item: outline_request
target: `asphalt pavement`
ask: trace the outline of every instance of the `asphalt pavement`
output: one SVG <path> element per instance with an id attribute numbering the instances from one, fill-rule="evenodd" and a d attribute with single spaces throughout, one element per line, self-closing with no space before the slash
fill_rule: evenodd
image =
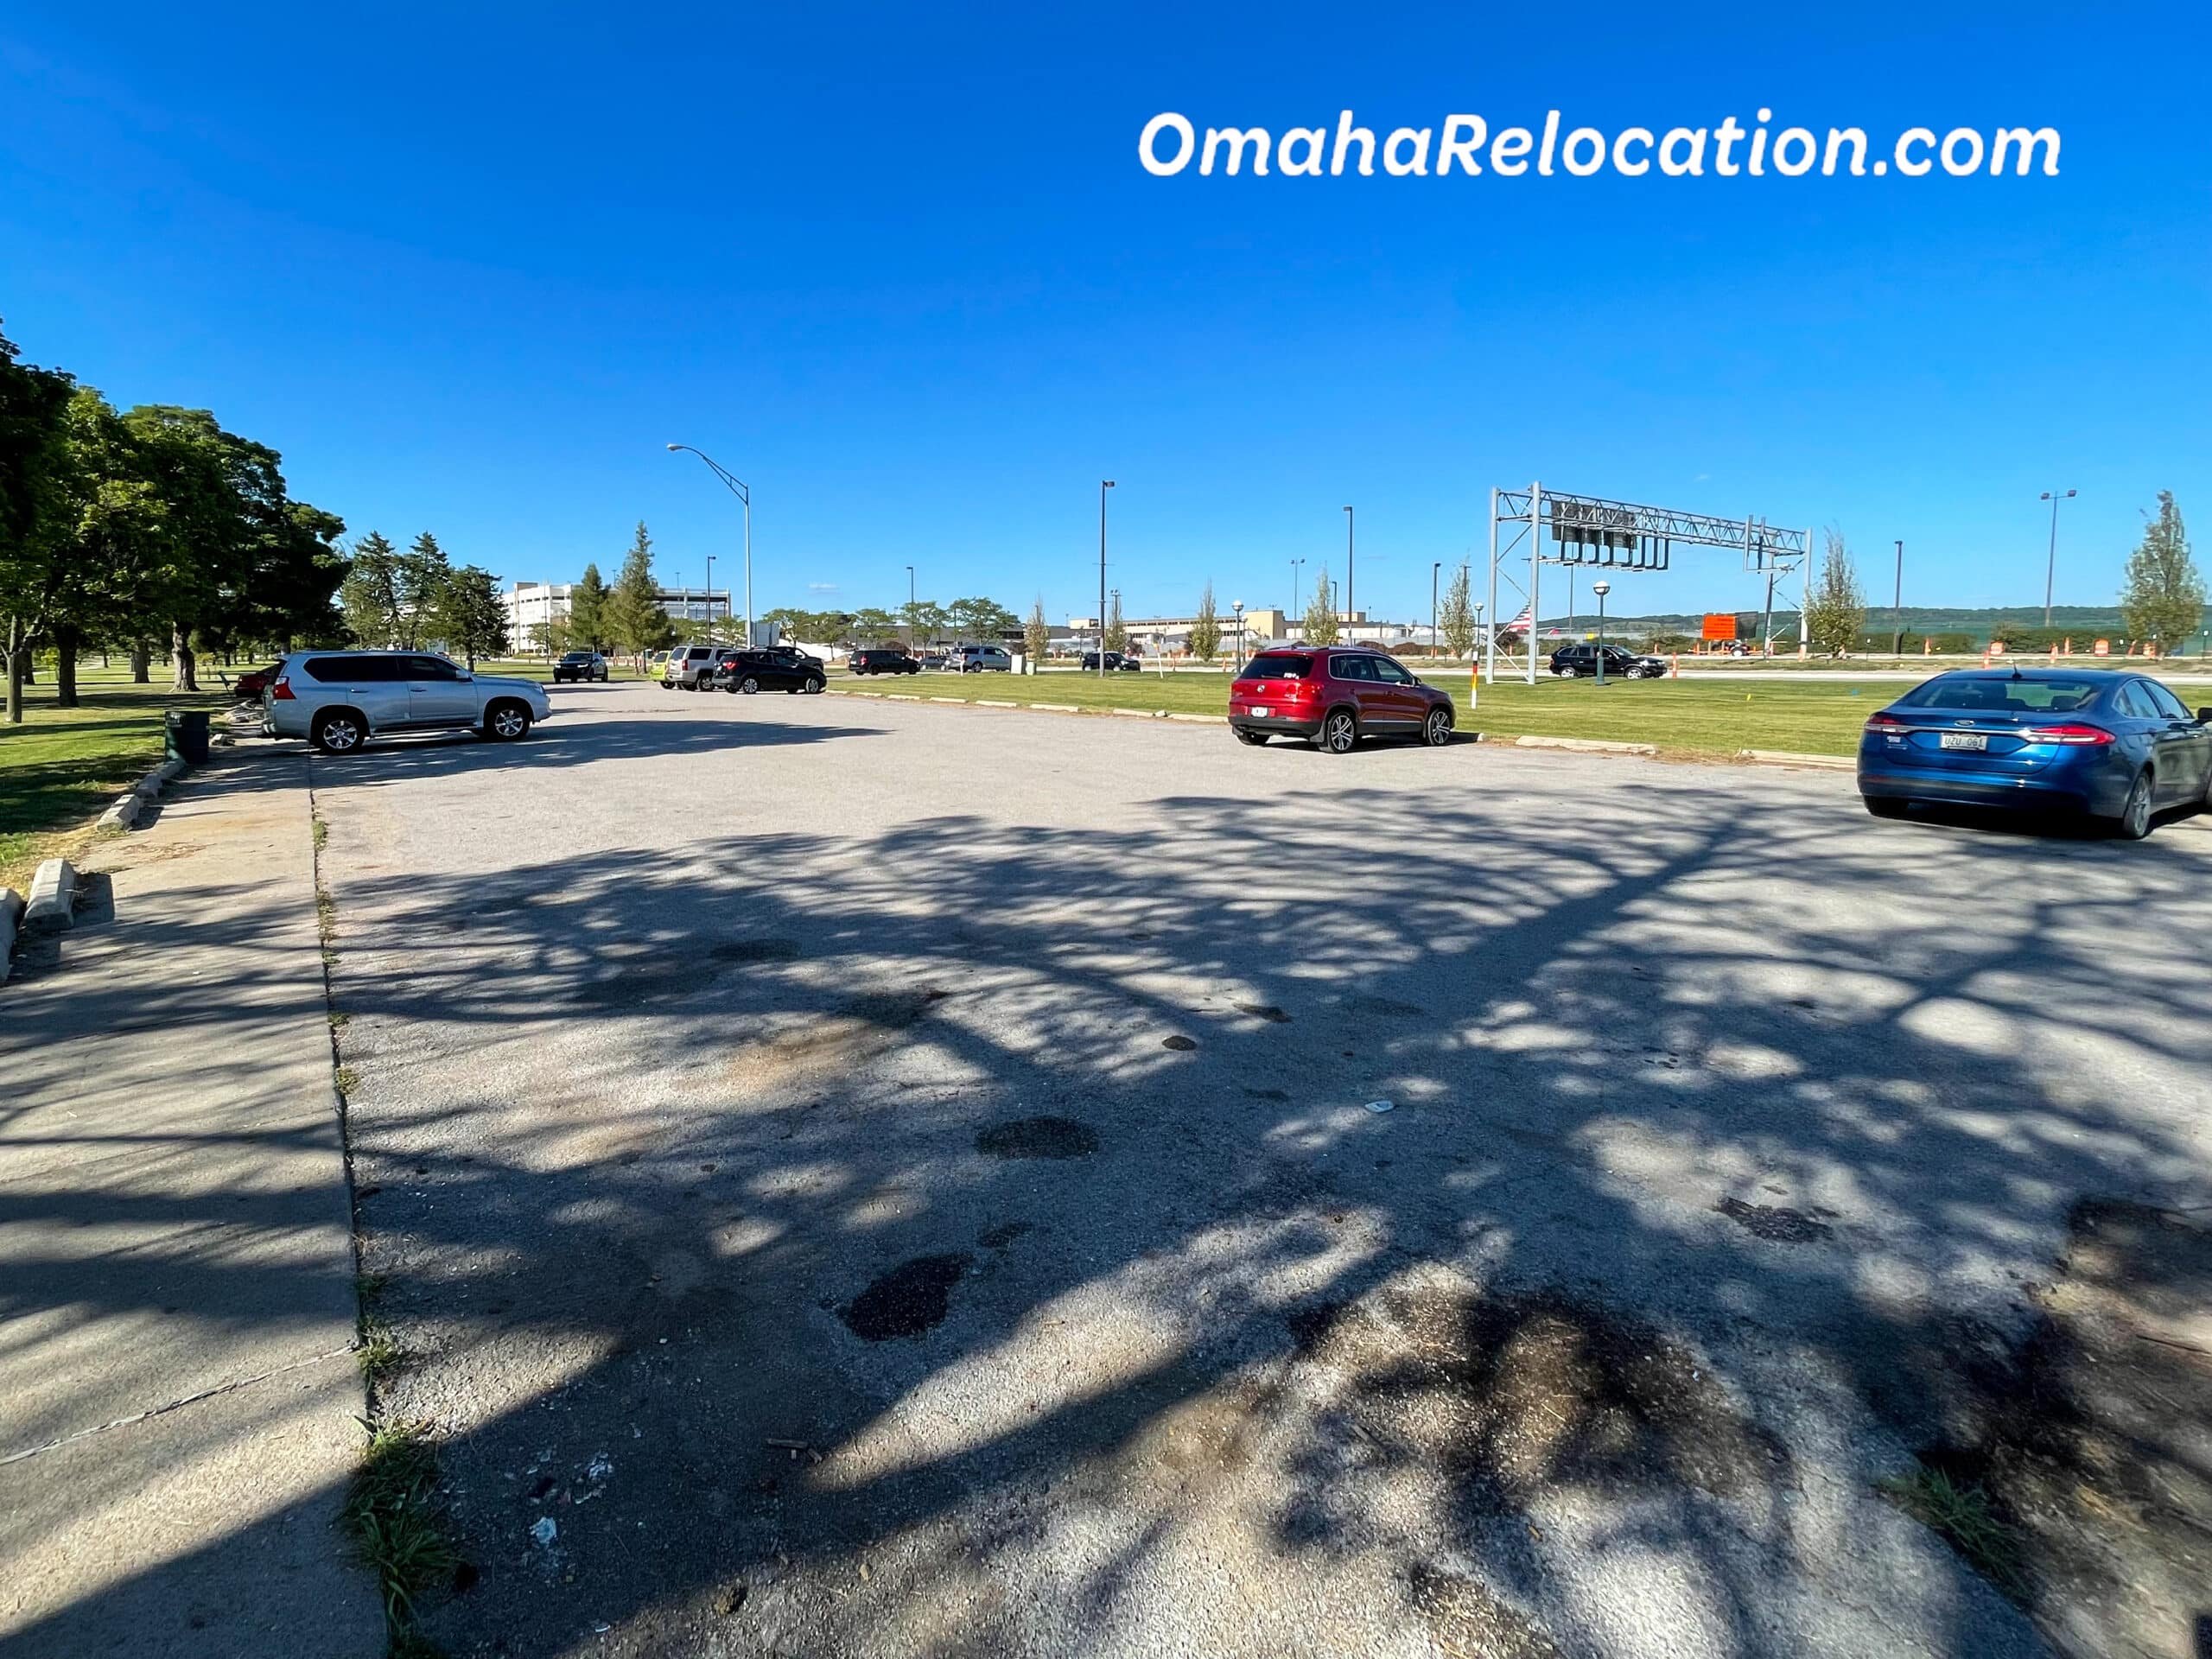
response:
<path id="1" fill-rule="evenodd" d="M 1847 776 L 1510 750 L 1241 748 L 1222 728 L 832 697 L 732 697 L 629 683 L 556 690 L 557 716 L 524 743 L 401 742 L 312 767 L 326 821 L 363 1249 L 405 1359 L 379 1408 L 435 1426 L 469 1574 L 426 1608 L 427 1632 L 454 1653 L 973 1655 L 2018 1656 L 2042 1650 L 2028 1617 L 1874 1490 L 1923 1447 L 1973 1432 L 1973 1369 L 2003 1359 L 2082 1194 L 2207 1205 L 2212 822 L 2171 821 L 2146 843 L 1866 817 Z"/>

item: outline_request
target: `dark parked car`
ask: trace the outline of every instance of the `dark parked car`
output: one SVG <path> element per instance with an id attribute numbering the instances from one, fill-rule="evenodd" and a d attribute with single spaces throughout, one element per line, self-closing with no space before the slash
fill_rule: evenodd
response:
<path id="1" fill-rule="evenodd" d="M 1106 671 L 1121 671 L 1141 672 L 1142 664 L 1136 658 L 1116 652 L 1105 652 Z M 1085 671 L 1094 672 L 1099 671 L 1100 663 L 1099 652 L 1093 651 L 1084 653 L 1080 659 L 1080 667 Z"/>
<path id="2" fill-rule="evenodd" d="M 902 647 L 862 649 L 854 652 L 850 658 L 851 671 L 855 675 L 891 674 L 918 674 L 923 665 Z"/>
<path id="3" fill-rule="evenodd" d="M 1951 671 L 1923 683 L 1866 720 L 1859 755 L 1857 782 L 1868 810 L 1878 817 L 1901 817 L 1916 803 L 2064 811 L 2108 820 L 2120 836 L 2137 840 L 2150 834 L 2155 812 L 2175 804 L 2212 804 L 2212 708 L 2190 711 L 2170 688 L 2147 677 L 2105 671 L 2013 670 Z"/>
<path id="4" fill-rule="evenodd" d="M 1387 735 L 1415 736 L 1432 747 L 1450 742 L 1456 715 L 1449 695 L 1424 683 L 1387 653 L 1371 649 L 1299 647 L 1262 652 L 1243 667 L 1230 687 L 1229 720 L 1240 742 L 1257 746 L 1280 733 L 1304 737 L 1328 753 L 1348 754 L 1364 737 Z"/>
<path id="5" fill-rule="evenodd" d="M 610 677 L 608 665 L 605 658 L 594 651 L 572 651 L 564 653 L 553 665 L 552 679 L 556 683 L 570 681 L 607 681 Z"/>
<path id="6" fill-rule="evenodd" d="M 1659 678 L 1667 675 L 1669 665 L 1664 658 L 1634 653 L 1621 646 L 1584 642 L 1567 645 L 1554 652 L 1548 663 L 1551 674 L 1564 677 L 1595 677 L 1599 658 L 1602 652 L 1606 677 L 1625 678 Z"/>
<path id="7" fill-rule="evenodd" d="M 749 695 L 763 691 L 779 690 L 790 693 L 820 693 L 826 686 L 826 671 L 822 661 L 787 645 L 767 648 L 726 652 L 715 668 L 711 684 L 725 691 Z"/>

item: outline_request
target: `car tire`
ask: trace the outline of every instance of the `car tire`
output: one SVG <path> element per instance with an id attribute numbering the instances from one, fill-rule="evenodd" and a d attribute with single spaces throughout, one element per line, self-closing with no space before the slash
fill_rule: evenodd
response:
<path id="1" fill-rule="evenodd" d="M 328 710 L 318 715 L 311 729 L 310 741 L 317 750 L 328 754 L 346 754 L 359 749 L 366 737 L 365 721 L 352 709 Z"/>
<path id="2" fill-rule="evenodd" d="M 1910 803 L 1903 798 L 1868 796 L 1862 798 L 1870 815 L 1885 819 L 1901 819 L 1908 817 Z"/>
<path id="3" fill-rule="evenodd" d="M 1580 677 L 1580 670 L 1576 666 L 1570 664 L 1553 669 L 1554 674 L 1558 677 L 1572 679 Z"/>
<path id="4" fill-rule="evenodd" d="M 2147 767 L 2138 772 L 2133 782 L 2119 817 L 2113 823 L 2113 833 L 2122 840 L 2140 841 L 2150 836 L 2152 828 L 2153 776 Z"/>
<path id="5" fill-rule="evenodd" d="M 498 741 L 517 741 L 526 736 L 532 722 L 528 707 L 512 699 L 495 701 L 485 711 L 483 730 L 486 735 Z"/>
<path id="6" fill-rule="evenodd" d="M 1431 710 L 1424 721 L 1422 731 L 1423 742 L 1429 747 L 1445 747 L 1452 741 L 1453 722 L 1451 711 L 1440 707 Z"/>
<path id="7" fill-rule="evenodd" d="M 1331 712 L 1325 716 L 1316 741 L 1323 752 L 1335 755 L 1344 755 L 1352 753 L 1358 746 L 1359 737 L 1356 715 L 1350 709 L 1339 709 Z"/>
<path id="8" fill-rule="evenodd" d="M 804 683 L 802 690 L 806 695 L 819 695 L 825 690 L 825 681 L 819 677 L 810 677 Z"/>
<path id="9" fill-rule="evenodd" d="M 736 689 L 744 695 L 750 696 L 757 694 L 760 689 L 760 683 L 755 677 L 747 676 Z"/>
<path id="10" fill-rule="evenodd" d="M 1252 747 L 1263 747 L 1269 741 L 1269 734 L 1243 729 L 1236 729 L 1234 735 L 1241 744 Z"/>

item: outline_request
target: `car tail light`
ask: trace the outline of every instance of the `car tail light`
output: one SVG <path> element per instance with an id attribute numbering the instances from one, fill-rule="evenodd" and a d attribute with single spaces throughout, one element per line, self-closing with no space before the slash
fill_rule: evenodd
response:
<path id="1" fill-rule="evenodd" d="M 1878 711 L 1868 717 L 1865 723 L 1866 729 L 1870 731 L 1905 728 L 1909 723 L 1904 719 L 1887 711 Z"/>
<path id="2" fill-rule="evenodd" d="M 2054 726 L 2028 728 L 2020 734 L 2023 740 L 2030 744 L 2053 744 L 2065 746 L 2105 746 L 2115 741 L 2114 734 L 2104 729 L 2082 723 L 2064 723 Z"/>
<path id="3" fill-rule="evenodd" d="M 296 699 L 289 683 L 289 677 L 279 677 L 270 689 L 270 695 L 273 700 L 290 701 Z"/>

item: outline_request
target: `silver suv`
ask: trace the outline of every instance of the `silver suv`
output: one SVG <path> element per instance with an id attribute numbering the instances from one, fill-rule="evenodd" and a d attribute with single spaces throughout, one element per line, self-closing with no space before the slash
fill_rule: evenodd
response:
<path id="1" fill-rule="evenodd" d="M 661 683 L 664 689 L 705 690 L 720 658 L 734 654 L 734 648 L 698 644 L 687 644 L 671 650 L 662 667 Z"/>
<path id="2" fill-rule="evenodd" d="M 264 730 L 274 735 L 305 736 L 327 753 L 356 751 L 368 738 L 409 731 L 470 728 L 494 740 L 516 741 L 526 735 L 532 723 L 550 717 L 550 705 L 542 684 L 528 679 L 475 674 L 435 653 L 383 651 L 336 651 L 289 652 L 270 676 L 263 694 Z"/>

